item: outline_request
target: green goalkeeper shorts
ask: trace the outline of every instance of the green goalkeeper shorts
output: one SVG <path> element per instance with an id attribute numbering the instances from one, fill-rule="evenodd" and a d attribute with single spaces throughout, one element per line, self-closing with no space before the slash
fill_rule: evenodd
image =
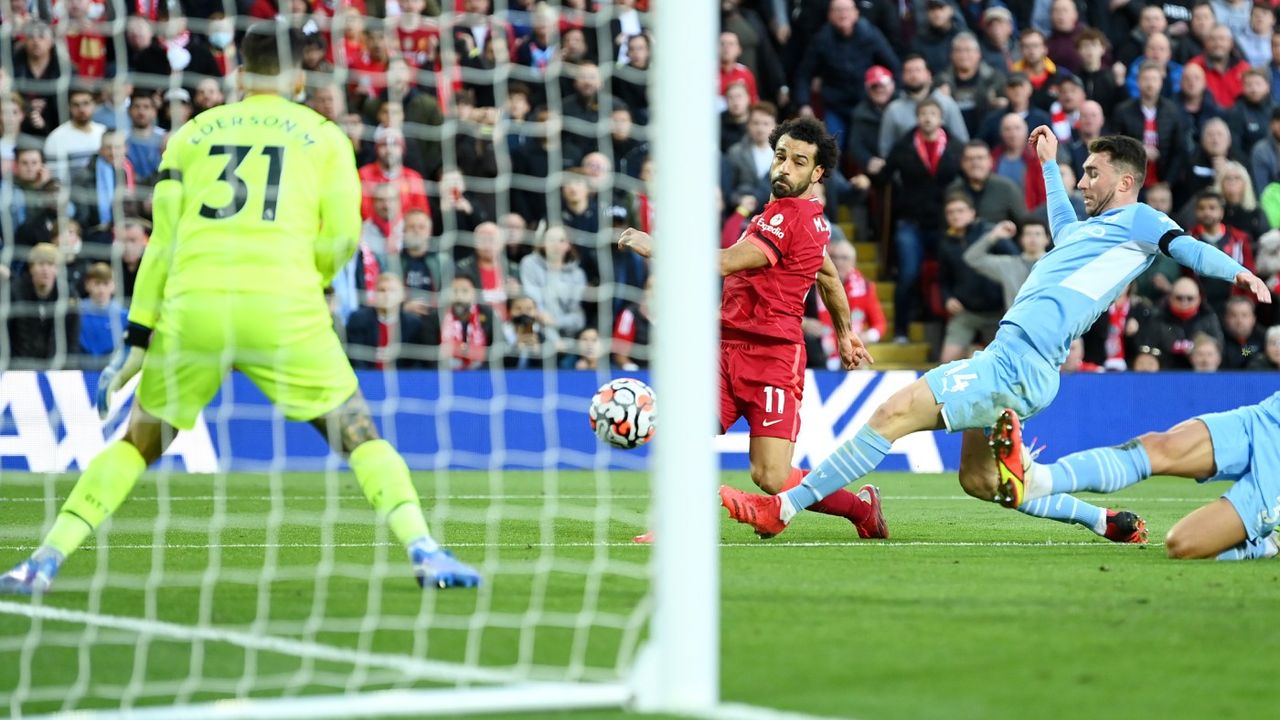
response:
<path id="1" fill-rule="evenodd" d="M 265 295 L 226 294 L 222 296 L 200 293 L 166 299 L 143 365 L 135 399 L 143 410 L 179 429 L 189 430 L 218 391 L 230 368 L 244 373 L 290 420 L 312 420 L 336 408 L 356 393 L 357 380 L 332 325 L 331 317 L 319 291 L 313 301 L 300 301 Z"/>

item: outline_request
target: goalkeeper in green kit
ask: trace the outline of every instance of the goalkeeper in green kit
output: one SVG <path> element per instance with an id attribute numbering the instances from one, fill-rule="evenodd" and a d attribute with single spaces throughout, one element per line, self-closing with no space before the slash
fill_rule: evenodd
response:
<path id="1" fill-rule="evenodd" d="M 243 101 L 205 111 L 172 134 L 164 154 L 154 195 L 154 231 L 138 275 L 123 346 L 98 381 L 97 410 L 105 417 L 113 395 L 141 370 L 129 427 L 123 440 L 108 445 L 86 468 L 36 553 L 0 578 L 0 594 L 33 594 L 47 591 L 62 562 L 121 504 L 147 466 L 159 458 L 178 430 L 192 428 L 232 367 L 248 376 L 292 420 L 310 421 L 349 462 L 363 492 L 407 550 L 416 578 L 425 587 L 478 586 L 481 576 L 440 547 L 429 533 L 407 465 L 395 449 L 379 436 L 332 323 L 323 290 L 354 253 L 361 229 L 361 187 L 350 142 L 340 128 L 310 109 L 287 99 L 302 88 L 302 36 L 281 22 L 261 22 L 249 28 L 241 45 Z"/>

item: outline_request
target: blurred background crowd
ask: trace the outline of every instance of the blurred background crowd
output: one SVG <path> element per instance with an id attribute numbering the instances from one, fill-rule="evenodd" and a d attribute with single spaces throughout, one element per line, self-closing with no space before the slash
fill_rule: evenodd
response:
<path id="1" fill-rule="evenodd" d="M 628 225 L 652 231 L 648 69 L 662 42 L 650 33 L 650 4 L 660 0 L 3 0 L 0 20 L 0 368 L 98 368 L 116 346 L 150 229 L 150 190 L 169 133 L 206 108 L 236 100 L 237 38 L 257 18 L 285 17 L 305 33 L 306 90 L 297 99 L 345 129 L 363 181 L 360 249 L 327 292 L 335 321 L 356 367 L 633 369 L 648 364 L 653 282 L 646 261 L 615 249 L 615 235 Z M 769 197 L 770 133 L 786 117 L 817 116 L 839 141 L 842 159 L 818 191 L 833 225 L 830 253 L 845 283 L 857 328 L 884 367 L 922 367 L 980 350 L 1035 262 L 1051 248 L 1041 171 L 1026 143 L 1030 128 L 1047 124 L 1059 138 L 1062 179 L 1072 189 L 1092 139 L 1106 133 L 1127 133 L 1146 144 L 1150 161 L 1142 197 L 1276 286 L 1280 249 L 1280 58 L 1275 7 L 1265 0 L 722 0 L 719 42 L 720 177 L 721 245 L 732 244 Z M 1275 369 L 1280 366 L 1280 314 L 1161 257 L 1077 344 L 1063 371 Z M 812 293 L 804 322 L 810 368 L 834 365 L 830 315 Z M 655 232 L 660 251 L 675 252 L 691 238 Z"/>

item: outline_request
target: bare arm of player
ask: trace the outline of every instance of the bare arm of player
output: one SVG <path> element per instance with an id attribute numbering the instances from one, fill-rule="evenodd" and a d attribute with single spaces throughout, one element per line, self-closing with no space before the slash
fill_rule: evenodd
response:
<path id="1" fill-rule="evenodd" d="M 833 261 L 828 257 L 824 257 L 823 265 L 816 278 L 819 294 L 830 315 L 837 338 L 838 347 L 843 367 L 847 370 L 859 367 L 864 363 L 874 364 L 874 360 L 857 334 L 852 331 L 848 298 Z"/>
<path id="2" fill-rule="evenodd" d="M 756 268 L 764 267 L 770 264 L 769 258 L 765 252 L 751 242 L 740 240 L 731 247 L 719 251 L 719 263 L 721 276 L 724 277 L 734 273 Z M 648 233 L 632 228 L 628 228 L 619 236 L 618 246 L 623 249 L 628 249 L 645 258 L 651 258 L 653 253 L 652 237 Z"/>

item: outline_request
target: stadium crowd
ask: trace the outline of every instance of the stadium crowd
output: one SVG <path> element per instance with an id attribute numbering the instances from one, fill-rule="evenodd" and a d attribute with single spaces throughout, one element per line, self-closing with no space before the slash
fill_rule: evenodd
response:
<path id="1" fill-rule="evenodd" d="M 653 280 L 643 259 L 615 249 L 616 233 L 629 225 L 651 231 L 648 68 L 661 43 L 649 33 L 648 1 L 417 0 L 11 0 L 0 7 L 0 278 L 0 314 L 7 318 L 0 367 L 100 367 L 116 346 L 149 231 L 150 193 L 168 133 L 205 109 L 235 99 L 236 40 L 253 19 L 285 16 L 303 32 L 304 102 L 347 131 L 363 183 L 363 233 L 360 248 L 327 295 L 356 367 L 633 368 L 647 364 Z M 943 328 L 934 354 L 943 361 L 964 357 L 985 342 L 1035 261 L 1052 247 L 1045 220 L 1045 185 L 1027 139 L 1030 128 L 1048 124 L 1061 141 L 1059 164 L 1067 188 L 1073 188 L 1092 139 L 1113 131 L 1141 139 L 1149 154 L 1144 199 L 1276 286 L 1280 263 L 1280 46 L 1273 3 L 1243 0 L 721 0 L 720 64 L 722 245 L 731 244 L 769 197 L 770 133 L 782 117 L 814 114 L 838 138 L 843 157 L 819 192 L 833 223 L 830 252 L 848 292 L 856 327 L 868 341 L 907 341 L 912 321 L 927 320 Z M 1064 371 L 1280 368 L 1280 315 L 1216 281 L 1197 279 L 1162 255 L 1077 345 Z M 829 317 L 812 292 L 805 325 L 811 368 L 836 363 Z M 855 250 L 879 243 L 883 278 L 895 280 L 890 328 L 872 279 L 860 274 Z"/>

